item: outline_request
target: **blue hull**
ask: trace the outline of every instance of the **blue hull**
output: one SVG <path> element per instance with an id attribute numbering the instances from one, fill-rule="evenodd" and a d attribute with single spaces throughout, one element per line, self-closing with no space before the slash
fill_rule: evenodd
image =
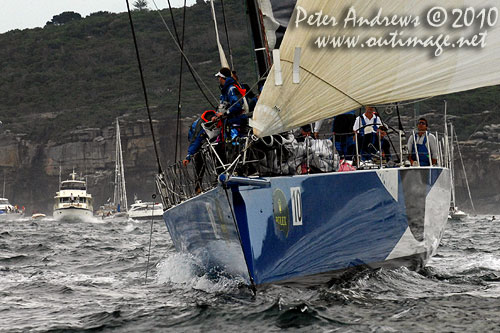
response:
<path id="1" fill-rule="evenodd" d="M 229 181 L 225 187 L 221 186 L 167 210 L 163 216 L 175 246 L 180 251 L 187 251 L 203 259 L 208 267 L 217 266 L 230 273 L 241 275 L 249 282 L 257 285 L 296 280 L 317 282 L 330 273 L 340 272 L 351 267 L 366 265 L 376 267 L 384 264 L 420 266 L 436 251 L 446 223 L 450 201 L 450 180 L 448 168 L 417 168 L 389 169 L 281 177 L 263 178 L 264 183 L 253 185 Z"/>

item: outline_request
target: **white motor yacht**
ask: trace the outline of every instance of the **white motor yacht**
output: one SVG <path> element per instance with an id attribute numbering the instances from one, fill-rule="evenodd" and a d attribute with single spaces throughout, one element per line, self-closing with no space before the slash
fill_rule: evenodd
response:
<path id="1" fill-rule="evenodd" d="M 56 192 L 53 216 L 57 220 L 88 220 L 93 218 L 93 200 L 91 194 L 87 193 L 86 185 L 86 181 L 82 179 L 76 179 L 76 174 L 74 171 L 70 174 L 71 179 L 60 182 L 59 192 Z"/>
<path id="2" fill-rule="evenodd" d="M 135 200 L 134 204 L 130 206 L 128 213 L 129 218 L 146 220 L 149 219 L 161 219 L 163 214 L 163 206 L 161 203 L 151 202 L 143 202 L 140 200 Z"/>
<path id="3" fill-rule="evenodd" d="M 5 214 L 14 213 L 15 211 L 15 207 L 11 205 L 8 199 L 6 198 L 0 198 L 0 214 Z"/>

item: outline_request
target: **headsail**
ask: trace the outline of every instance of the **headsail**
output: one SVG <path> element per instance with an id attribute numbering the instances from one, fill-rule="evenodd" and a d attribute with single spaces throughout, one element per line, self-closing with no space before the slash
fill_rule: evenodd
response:
<path id="1" fill-rule="evenodd" d="M 476 14 L 483 9 L 500 8 L 500 0 L 447 0 L 432 4 L 426 1 L 383 0 L 354 2 L 321 0 L 313 1 L 299 0 L 280 48 L 280 66 L 273 65 L 250 122 L 257 136 L 264 136 L 292 129 L 304 124 L 336 115 L 364 105 L 388 103 L 458 92 L 491 85 L 500 84 L 500 76 L 496 70 L 500 65 L 500 32 L 498 20 L 498 11 L 492 15 L 490 24 L 479 29 L 479 22 L 460 28 L 450 28 L 458 16 L 452 14 L 453 9 L 475 8 Z M 456 42 L 461 36 L 468 40 L 477 35 L 476 43 L 484 37 L 484 47 L 445 47 L 438 56 L 439 48 L 405 47 L 361 47 L 361 43 L 372 37 L 390 39 L 391 32 L 404 41 L 413 35 L 425 39 L 432 36 L 434 42 L 442 33 L 441 42 L 449 34 L 449 41 Z M 381 17 L 387 16 L 390 20 L 394 15 L 418 17 L 418 24 L 411 20 L 407 26 L 403 27 L 397 25 L 368 27 L 353 27 L 354 20 L 344 24 L 350 8 L 354 9 L 357 20 L 362 16 L 371 20 L 381 10 Z M 449 16 L 445 27 L 433 27 L 429 25 L 427 15 L 433 6 L 445 9 Z M 357 47 L 333 47 L 333 37 L 351 37 L 360 36 Z M 275 85 L 275 67 L 281 67 L 282 85 Z M 331 20 L 325 19 L 325 15 L 336 17 L 337 23 L 334 27 Z M 324 47 L 318 47 L 318 38 L 326 42 Z M 294 74 L 294 56 L 298 70 Z M 296 48 L 300 48 L 300 58 L 297 54 Z M 311 24 L 307 23 L 311 15 Z M 485 32 L 486 36 L 477 34 Z"/>

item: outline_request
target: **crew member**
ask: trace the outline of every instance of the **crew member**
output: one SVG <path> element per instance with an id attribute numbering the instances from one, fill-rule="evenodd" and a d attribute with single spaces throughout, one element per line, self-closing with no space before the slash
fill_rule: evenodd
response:
<path id="1" fill-rule="evenodd" d="M 356 133 L 358 142 L 357 142 L 360 153 L 363 160 L 370 160 L 372 154 L 376 153 L 374 146 L 376 142 L 377 138 L 377 131 L 380 126 L 382 126 L 382 123 L 380 119 L 375 113 L 375 108 L 370 106 L 366 106 L 364 114 L 356 118 L 353 128 L 353 131 Z"/>
<path id="2" fill-rule="evenodd" d="M 408 143 L 409 158 L 412 165 L 416 164 L 418 161 L 420 164 L 420 166 L 427 166 L 434 165 L 437 163 L 437 141 L 435 136 L 427 131 L 428 127 L 428 121 L 424 118 L 419 118 L 417 126 L 418 132 L 414 136 L 410 136 Z M 418 152 L 418 160 L 416 154 Z"/>
<path id="3" fill-rule="evenodd" d="M 196 181 L 195 190 L 197 194 L 201 192 L 201 184 L 204 172 L 204 168 L 203 157 L 201 154 L 200 149 L 205 141 L 207 137 L 207 133 L 201 125 L 210 121 L 217 113 L 213 110 L 208 110 L 203 112 L 201 116 L 193 122 L 189 130 L 188 137 L 190 144 L 188 148 L 188 153 L 183 161 L 183 165 L 186 166 L 190 163 L 191 160 L 194 160 L 195 171 L 196 175 Z"/>

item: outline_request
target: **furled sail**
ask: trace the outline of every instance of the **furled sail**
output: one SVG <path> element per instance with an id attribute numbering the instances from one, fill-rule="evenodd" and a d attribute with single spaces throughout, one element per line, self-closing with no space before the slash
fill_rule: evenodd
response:
<path id="1" fill-rule="evenodd" d="M 220 59 L 221 67 L 225 67 L 228 68 L 230 67 L 226 58 L 225 53 L 221 44 L 220 41 L 217 25 L 215 10 L 213 0 L 210 1 L 211 7 L 212 18 L 213 20 L 215 29 L 216 39 Z"/>
<path id="2" fill-rule="evenodd" d="M 498 12 L 500 0 L 446 0 L 434 3 L 425 1 L 389 0 L 365 1 L 298 0 L 278 53 L 274 53 L 274 64 L 271 69 L 250 123 L 255 134 L 262 137 L 292 129 L 307 123 L 326 118 L 363 106 L 409 100 L 468 90 L 485 86 L 500 84 L 500 36 Z M 349 36 L 353 43 L 358 35 L 359 39 L 355 47 L 345 42 Z M 343 46 L 332 46 L 339 41 L 333 38 L 344 38 Z M 421 43 L 411 44 L 410 37 L 418 37 Z M 380 47 L 373 46 L 384 41 L 388 44 Z M 440 26 L 442 20 L 446 13 L 447 21 Z M 446 38 L 449 45 L 443 45 Z M 458 19 L 460 10 L 463 17 Z M 367 20 L 360 21 L 361 16 Z"/>

